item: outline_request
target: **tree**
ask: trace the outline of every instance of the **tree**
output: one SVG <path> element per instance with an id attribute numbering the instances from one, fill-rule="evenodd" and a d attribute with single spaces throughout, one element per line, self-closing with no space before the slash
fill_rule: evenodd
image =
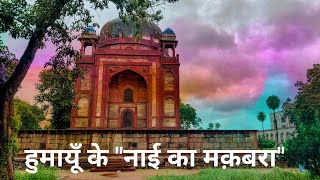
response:
<path id="1" fill-rule="evenodd" d="M 286 115 L 290 116 L 290 121 L 296 125 L 297 136 L 290 139 L 285 143 L 286 149 L 285 156 L 288 164 L 291 165 L 303 164 L 306 169 L 310 171 L 314 175 L 320 176 L 320 155 L 319 151 L 320 147 L 320 83 L 320 64 L 314 64 L 312 68 L 307 70 L 307 80 L 305 83 L 298 81 L 295 85 L 298 89 L 298 93 L 295 98 L 295 102 L 287 104 L 284 109 Z"/>
<path id="2" fill-rule="evenodd" d="M 19 99 L 14 99 L 14 109 L 16 110 L 16 114 L 21 116 L 21 124 L 20 129 L 25 130 L 30 130 L 41 129 L 39 123 L 41 121 L 45 120 L 44 112 L 38 106 L 34 105 L 32 105 L 26 102 Z"/>
<path id="3" fill-rule="evenodd" d="M 195 109 L 189 104 L 185 104 L 181 102 L 180 103 L 180 119 L 181 127 L 184 129 L 188 129 L 195 128 L 199 127 L 202 122 L 200 118 L 197 117 L 196 109 Z"/>
<path id="4" fill-rule="evenodd" d="M 263 124 L 266 118 L 266 116 L 264 112 L 260 112 L 257 114 L 257 118 L 262 124 L 263 133 L 263 137 L 265 137 L 264 131 L 264 127 Z"/>
<path id="5" fill-rule="evenodd" d="M 35 100 L 37 103 L 41 104 L 44 110 L 49 111 L 50 109 L 51 115 L 51 127 L 54 129 L 62 129 L 69 128 L 70 126 L 71 111 L 73 106 L 74 90 L 74 79 L 80 76 L 81 72 L 78 68 L 74 69 L 69 69 L 68 67 L 64 67 L 58 68 L 55 65 L 54 68 L 48 69 L 43 70 L 39 75 L 40 79 L 36 85 L 36 89 L 40 92 L 36 95 Z"/>
<path id="6" fill-rule="evenodd" d="M 269 96 L 266 101 L 268 108 L 272 110 L 273 112 L 274 119 L 273 123 L 276 130 L 276 141 L 279 142 L 278 139 L 278 126 L 275 114 L 275 110 L 279 108 L 280 106 L 280 98 L 278 96 L 274 95 L 270 96 Z"/>
<path id="7" fill-rule="evenodd" d="M 134 22 L 137 36 L 139 33 L 138 28 L 147 21 L 158 21 L 162 18 L 161 11 L 153 8 L 164 3 L 172 3 L 177 0 L 156 0 L 158 1 L 144 0 L 135 1 L 129 0 L 37 0 L 33 1 L 19 0 L 2 0 L 0 3 L 0 33 L 5 33 L 14 38 L 19 38 L 26 39 L 28 43 L 11 76 L 5 79 L 3 75 L 6 70 L 1 60 L 0 65 L 0 135 L 1 139 L 0 144 L 0 179 L 14 179 L 12 161 L 12 148 L 10 144 L 13 135 L 11 119 L 13 112 L 13 102 L 14 96 L 18 90 L 32 63 L 39 48 L 45 48 L 45 41 L 50 41 L 57 46 L 57 59 L 68 59 L 69 54 L 72 57 L 74 50 L 70 45 L 73 40 L 77 38 L 77 35 L 70 33 L 80 31 L 90 24 L 97 27 L 97 24 L 92 22 L 93 16 L 87 7 L 89 7 L 96 11 L 100 10 L 107 9 L 110 2 L 114 3 L 119 11 L 120 18 L 126 21 L 130 20 Z M 1 41 L 0 43 L 0 57 L 6 57 L 5 54 L 11 54 Z M 68 56 L 62 56 L 64 52 L 69 52 Z M 64 51 L 66 48 L 72 51 Z M 86 8 L 85 4 L 89 4 Z"/>
<path id="8" fill-rule="evenodd" d="M 221 124 L 217 122 L 215 125 L 216 129 L 218 130 L 221 126 Z"/>
<path id="9" fill-rule="evenodd" d="M 208 130 L 213 130 L 214 126 L 214 124 L 213 123 L 209 123 L 208 127 L 209 125 Z"/>
<path id="10" fill-rule="evenodd" d="M 259 137 L 258 140 L 258 148 L 261 149 L 271 148 L 275 147 L 275 142 L 271 140 L 264 138 Z"/>

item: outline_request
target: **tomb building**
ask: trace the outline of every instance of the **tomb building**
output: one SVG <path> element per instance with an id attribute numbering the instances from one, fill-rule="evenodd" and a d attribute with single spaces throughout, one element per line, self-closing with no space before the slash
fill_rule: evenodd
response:
<path id="1" fill-rule="evenodd" d="M 142 37 L 137 39 L 134 35 L 134 24 L 130 22 L 125 23 L 120 19 L 115 19 L 108 22 L 101 28 L 100 35 L 97 35 L 96 31 L 93 27 L 89 26 L 85 29 L 79 39 L 81 43 L 80 58 L 77 63 L 82 68 L 84 73 L 83 77 L 76 80 L 75 85 L 75 106 L 72 111 L 71 124 L 71 129 L 180 129 L 180 113 L 179 108 L 180 104 L 179 85 L 179 55 L 175 53 L 178 42 L 176 36 L 173 30 L 168 28 L 163 31 L 154 23 L 148 23 L 140 28 Z"/>

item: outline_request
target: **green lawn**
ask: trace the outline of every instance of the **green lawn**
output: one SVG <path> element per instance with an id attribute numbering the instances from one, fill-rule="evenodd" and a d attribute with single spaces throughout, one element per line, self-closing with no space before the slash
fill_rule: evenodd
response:
<path id="1" fill-rule="evenodd" d="M 206 169 L 200 170 L 197 174 L 193 175 L 183 175 L 179 176 L 173 175 L 162 175 L 154 176 L 147 179 L 149 180 L 213 180 L 211 179 L 220 180 L 279 180 L 277 179 L 284 180 L 313 180 L 320 179 L 320 177 L 312 177 L 306 173 L 302 173 L 286 171 L 282 170 L 278 168 L 275 168 L 271 170 L 265 169 L 266 170 L 260 169 L 225 169 L 227 170 L 219 169 Z"/>

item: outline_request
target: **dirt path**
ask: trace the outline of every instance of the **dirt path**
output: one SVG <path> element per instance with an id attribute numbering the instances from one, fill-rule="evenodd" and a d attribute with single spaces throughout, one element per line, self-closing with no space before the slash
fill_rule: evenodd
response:
<path id="1" fill-rule="evenodd" d="M 147 177 L 159 175 L 181 175 L 194 174 L 198 172 L 198 170 L 196 169 L 189 170 L 183 169 L 166 169 L 152 170 L 154 169 L 147 170 L 143 170 L 139 169 L 133 172 L 118 172 L 113 173 L 109 172 L 95 172 L 95 173 L 87 171 L 84 172 L 79 174 L 73 174 L 69 171 L 60 171 L 60 179 L 63 180 L 104 180 L 108 179 L 117 180 L 142 180 L 147 178 Z"/>

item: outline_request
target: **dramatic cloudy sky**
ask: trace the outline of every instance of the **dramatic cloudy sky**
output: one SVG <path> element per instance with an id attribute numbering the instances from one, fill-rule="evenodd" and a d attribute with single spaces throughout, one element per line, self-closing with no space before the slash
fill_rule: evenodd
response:
<path id="1" fill-rule="evenodd" d="M 257 112 L 263 111 L 269 114 L 265 101 L 269 95 L 278 95 L 283 101 L 288 97 L 293 99 L 296 93 L 294 83 L 298 80 L 305 80 L 306 70 L 319 61 L 320 51 L 320 26 L 319 22 L 320 16 L 320 1 L 314 0 L 236 0 L 180 0 L 180 2 L 166 7 L 163 11 L 164 19 L 158 24 L 162 28 L 171 27 L 175 32 L 179 41 L 178 50 L 181 61 L 181 96 L 184 101 L 193 105 L 198 111 L 198 115 L 203 121 L 203 127 L 207 127 L 210 122 L 221 122 L 221 129 L 261 129 L 261 125 L 256 119 Z M 39 52 L 17 96 L 32 103 L 35 92 L 34 85 L 38 78 L 38 74 L 41 70 L 45 61 L 53 54 L 53 47 L 48 46 L 48 48 Z M 117 17 L 117 12 L 112 5 L 110 10 L 96 14 L 96 21 L 102 25 L 107 21 Z M 26 44 L 23 40 L 13 40 L 3 36 L 12 51 L 19 54 Z M 268 120 L 265 126 L 271 128 Z"/>

